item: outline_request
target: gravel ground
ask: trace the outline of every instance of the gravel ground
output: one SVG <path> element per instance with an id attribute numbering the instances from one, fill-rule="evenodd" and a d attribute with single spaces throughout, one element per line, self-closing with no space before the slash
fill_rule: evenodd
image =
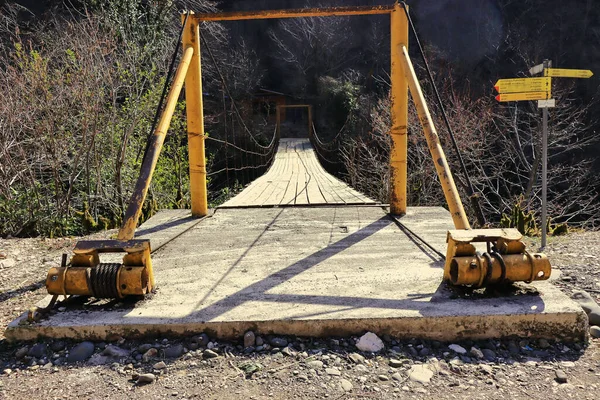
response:
<path id="1" fill-rule="evenodd" d="M 262 337 L 249 333 L 235 343 L 223 342 L 201 335 L 183 340 L 160 338 L 147 341 L 118 340 L 112 343 L 102 343 L 51 341 L 10 345 L 0 335 L 0 399 L 134 398 L 213 399 L 279 399 L 312 398 L 347 399 L 427 398 L 536 399 L 596 399 L 600 383 L 600 359 L 597 339 L 591 338 L 589 343 L 568 343 L 514 339 L 449 343 L 381 338 L 383 348 L 375 354 L 362 344 L 366 338 L 338 338 L 318 339 L 287 337 Z M 0 333 L 8 323 L 45 296 L 42 280 L 50 266 L 59 262 L 61 253 L 69 251 L 78 239 L 22 239 L 0 240 Z M 554 266 L 563 270 L 555 284 L 570 295 L 584 288 L 596 302 L 600 293 L 600 232 L 587 232 L 552 238 L 546 251 Z M 97 238 L 110 237 L 115 231 L 93 235 Z"/>

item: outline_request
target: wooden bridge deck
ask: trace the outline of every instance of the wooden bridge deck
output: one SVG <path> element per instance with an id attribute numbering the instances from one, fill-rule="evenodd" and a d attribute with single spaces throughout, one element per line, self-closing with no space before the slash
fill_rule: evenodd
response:
<path id="1" fill-rule="evenodd" d="M 249 186 L 236 196 L 218 208 L 256 207 L 306 205 L 353 205 L 376 204 L 376 202 L 355 190 L 325 171 L 320 164 L 308 139 L 281 139 L 273 164 L 267 173 L 252 182 Z"/>

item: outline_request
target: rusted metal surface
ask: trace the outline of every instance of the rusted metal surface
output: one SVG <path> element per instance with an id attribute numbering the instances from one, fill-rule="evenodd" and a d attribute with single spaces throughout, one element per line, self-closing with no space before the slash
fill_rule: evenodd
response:
<path id="1" fill-rule="evenodd" d="M 448 244 L 444 274 L 444 279 L 455 285 L 468 285 L 476 287 L 482 287 L 490 285 L 517 282 L 522 281 L 529 282 L 537 280 L 547 280 L 551 275 L 551 265 L 548 259 L 544 254 L 527 252 L 525 245 L 521 240 L 522 236 L 517 229 L 476 229 L 474 230 L 452 230 L 448 232 L 447 239 Z M 479 253 L 473 243 L 486 243 L 488 252 Z"/>
<path id="2" fill-rule="evenodd" d="M 143 296 L 152 290 L 155 284 L 150 256 L 150 243 L 148 239 L 142 240 L 120 241 L 115 240 L 95 241 L 81 241 L 76 246 L 76 251 L 69 264 L 64 263 L 61 267 L 50 268 L 46 281 L 46 287 L 50 295 L 69 295 L 92 296 L 100 298 L 122 298 L 128 296 Z M 122 264 L 100 264 L 99 253 L 113 253 L 115 252 L 126 252 Z"/>
<path id="3" fill-rule="evenodd" d="M 126 212 L 124 222 L 118 233 L 118 240 L 129 240 L 134 237 L 135 231 L 155 168 L 178 100 L 194 51 L 193 47 L 184 48 L 184 53 L 178 67 L 171 87 L 167 97 L 167 101 L 156 129 L 151 139 L 147 154 L 143 161 L 142 167 Z"/>
<path id="4" fill-rule="evenodd" d="M 183 48 L 193 48 L 194 52 L 185 81 L 186 110 L 188 138 L 188 147 L 190 182 L 190 194 L 191 212 L 194 217 L 203 217 L 208 215 L 208 200 L 205 142 L 202 84 L 200 37 L 198 20 L 190 18 L 195 14 L 191 13 L 182 36 Z M 182 19 L 185 24 L 185 16 L 182 15 Z"/>
<path id="5" fill-rule="evenodd" d="M 402 58 L 405 74 L 408 79 L 408 85 L 410 89 L 424 133 L 436 170 L 439 179 L 456 229 L 470 229 L 470 225 L 465 212 L 463 205 L 442 147 L 419 82 L 410 59 L 407 48 L 403 46 L 401 50 Z"/>
<path id="6" fill-rule="evenodd" d="M 289 18 L 306 17 L 339 16 L 372 15 L 390 14 L 394 9 L 394 5 L 378 5 L 376 6 L 342 7 L 328 7 L 278 10 L 268 10 L 246 11 L 200 14 L 193 15 L 192 18 L 197 21 L 230 21 L 241 20 L 264 19 Z"/>
<path id="7" fill-rule="evenodd" d="M 390 213 L 394 215 L 405 215 L 407 206 L 407 193 L 408 157 L 407 152 L 408 142 L 407 138 L 408 114 L 408 82 L 403 68 L 401 51 L 402 46 L 408 47 L 409 36 L 407 15 L 400 5 L 396 3 L 390 16 L 391 34 L 391 71 L 390 75 L 391 83 L 391 124 L 390 135 L 392 144 L 390 154 Z"/>

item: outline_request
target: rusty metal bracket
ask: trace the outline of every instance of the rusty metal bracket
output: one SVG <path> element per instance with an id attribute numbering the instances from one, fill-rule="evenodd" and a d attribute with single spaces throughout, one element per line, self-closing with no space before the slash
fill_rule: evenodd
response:
<path id="1" fill-rule="evenodd" d="M 101 298 L 123 298 L 129 296 L 143 296 L 155 289 L 155 283 L 150 254 L 151 250 L 149 239 L 121 241 L 117 240 L 89 241 L 81 241 L 76 244 L 73 255 L 68 265 L 64 264 L 60 267 L 50 268 L 46 281 L 46 287 L 50 295 L 77 295 Z M 121 263 L 100 263 L 100 256 L 104 253 L 126 253 Z"/>
<path id="2" fill-rule="evenodd" d="M 520 281 L 529 282 L 549 279 L 551 272 L 551 265 L 546 255 L 539 253 L 532 254 L 527 251 L 520 232 L 515 229 L 476 229 L 474 230 L 454 230 L 448 231 L 447 238 L 448 247 L 444 272 L 444 280 L 454 285 L 464 285 L 479 287 Z M 478 251 L 476 243 L 486 246 L 484 251 Z"/>

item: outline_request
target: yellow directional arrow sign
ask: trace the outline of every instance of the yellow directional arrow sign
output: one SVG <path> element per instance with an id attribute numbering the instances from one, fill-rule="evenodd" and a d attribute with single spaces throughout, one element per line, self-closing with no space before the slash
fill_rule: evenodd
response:
<path id="1" fill-rule="evenodd" d="M 551 98 L 551 91 L 541 91 L 539 92 L 512 93 L 500 94 L 496 96 L 496 100 L 500 102 L 518 101 L 529 100 L 545 100 Z"/>
<path id="2" fill-rule="evenodd" d="M 544 69 L 544 75 L 547 77 L 553 77 L 574 78 L 590 78 L 594 73 L 590 70 L 566 69 L 550 68 Z"/>
<path id="3" fill-rule="evenodd" d="M 551 87 L 551 77 L 543 77 L 541 78 L 525 78 L 503 79 L 497 81 L 494 87 L 498 93 L 511 93 L 534 92 L 542 92 L 549 91 Z"/>

